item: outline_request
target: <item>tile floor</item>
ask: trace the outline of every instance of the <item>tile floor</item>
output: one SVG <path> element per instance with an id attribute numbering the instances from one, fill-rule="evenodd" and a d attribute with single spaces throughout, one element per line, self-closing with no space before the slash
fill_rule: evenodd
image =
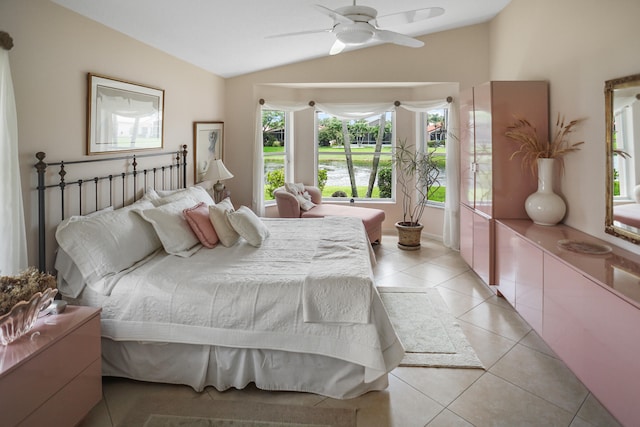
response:
<path id="1" fill-rule="evenodd" d="M 103 399 L 82 423 L 81 427 L 117 426 L 136 396 L 141 394 L 178 395 L 201 399 L 226 399 L 272 403 L 357 408 L 358 427 L 391 426 L 565 426 L 578 427 L 619 425 L 508 303 L 495 295 L 467 266 L 457 252 L 447 249 L 438 241 L 423 238 L 421 251 L 410 252 L 397 250 L 395 235 L 385 235 L 382 245 L 374 247 L 378 260 L 375 272 L 378 286 L 427 287 L 437 288 L 462 326 L 467 337 L 487 370 L 400 367 L 391 372 L 388 390 L 372 393 L 350 400 L 337 400 L 311 394 L 261 391 L 252 386 L 242 390 L 231 390 L 221 393 L 209 387 L 204 393 L 197 393 L 187 386 L 151 384 L 106 377 L 103 382 Z"/>

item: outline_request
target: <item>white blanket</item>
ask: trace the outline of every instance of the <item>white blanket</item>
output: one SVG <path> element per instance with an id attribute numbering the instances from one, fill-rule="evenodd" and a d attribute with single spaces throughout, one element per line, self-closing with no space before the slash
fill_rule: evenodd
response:
<path id="1" fill-rule="evenodd" d="M 368 240 L 360 218 L 326 217 L 322 225 L 321 236 L 303 287 L 303 305 L 305 322 L 328 322 L 369 323 L 370 317 L 372 296 L 374 288 L 372 277 L 371 263 L 363 261 L 368 257 Z M 347 222 L 353 222 L 353 226 L 345 227 Z"/>
<path id="2" fill-rule="evenodd" d="M 103 304 L 102 319 L 102 335 L 115 340 L 187 343 L 242 348 L 258 348 L 324 355 L 358 364 L 365 368 L 365 380 L 372 381 L 399 365 L 404 352 L 373 284 L 368 245 L 362 221 L 351 218 L 321 218 L 317 219 L 264 219 L 272 234 L 260 248 L 255 248 L 242 241 L 230 248 L 202 249 L 187 259 L 161 253 L 119 280 Z M 357 291 L 340 291 L 338 283 L 321 283 L 322 287 L 337 289 L 340 296 L 363 294 L 355 298 L 368 305 L 357 309 L 358 317 L 366 310 L 370 323 L 313 323 L 304 321 L 303 287 L 310 272 L 317 272 L 318 262 L 331 272 L 332 264 L 323 259 L 329 247 L 341 266 L 352 265 L 358 273 Z M 364 244 L 343 245 L 324 241 L 322 250 L 318 251 L 321 236 L 327 233 L 327 227 L 334 231 L 327 236 L 343 233 L 350 235 L 361 232 Z M 347 284 L 350 271 L 335 271 L 328 275 Z M 369 271 L 368 284 L 369 296 L 363 296 L 364 270 Z M 316 252 L 324 255 L 315 261 Z"/>

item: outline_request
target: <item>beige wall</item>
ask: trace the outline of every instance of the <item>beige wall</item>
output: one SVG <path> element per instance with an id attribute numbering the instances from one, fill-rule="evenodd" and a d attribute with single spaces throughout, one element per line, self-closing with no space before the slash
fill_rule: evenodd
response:
<path id="1" fill-rule="evenodd" d="M 640 3 L 636 0 L 566 0 L 562 2 L 551 0 L 514 0 L 493 22 L 421 37 L 427 45 L 420 50 L 385 45 L 299 63 L 225 80 L 167 55 L 45 0 L 1 0 L 0 5 L 0 28 L 14 36 L 15 46 L 10 55 L 19 119 L 20 161 L 29 243 L 30 262 L 36 263 L 34 153 L 45 150 L 51 160 L 85 157 L 86 73 L 93 72 L 165 88 L 165 149 L 171 150 L 183 143 L 192 144 L 192 121 L 225 120 L 225 163 L 236 176 L 227 182 L 236 204 L 251 205 L 252 186 L 251 169 L 256 102 L 261 97 L 295 96 L 333 101 L 340 95 L 314 84 L 353 83 L 450 82 L 462 89 L 487 80 L 544 79 L 550 82 L 552 115 L 560 111 L 570 118 L 587 118 L 574 137 L 587 141 L 584 148 L 566 158 L 566 171 L 559 188 L 569 204 L 568 224 L 640 253 L 640 249 L 603 233 L 605 177 L 603 84 L 605 80 L 639 72 L 635 43 L 640 37 L 640 30 L 635 21 L 640 14 Z M 426 212 L 429 217 L 427 234 L 441 235 L 441 209 Z M 386 229 L 391 229 L 397 218 L 397 209 L 387 205 Z M 294 91 L 277 85 L 287 83 L 316 87 Z M 311 154 L 303 150 L 297 153 L 298 160 L 309 161 Z M 413 120 L 400 117 L 399 121 L 410 131 Z M 308 126 L 311 118 L 303 114 L 296 120 Z M 390 99 L 396 99 L 393 89 L 379 93 Z M 419 92 L 397 91 L 405 96 Z"/>
<path id="2" fill-rule="evenodd" d="M 29 251 L 29 263 L 37 263 L 37 225 L 34 163 L 36 151 L 46 151 L 49 161 L 81 159 L 85 153 L 87 72 L 93 72 L 165 89 L 165 150 L 175 151 L 181 144 L 192 144 L 192 121 L 224 120 L 224 79 L 179 60 L 45 0 L 1 0 L 0 5 L 0 29 L 9 32 L 14 40 L 14 48 L 9 52 L 18 113 L 19 152 Z M 187 176 L 193 177 L 192 169 Z"/>
<path id="3" fill-rule="evenodd" d="M 581 150 L 565 158 L 565 173 L 558 189 L 568 203 L 567 224 L 636 252 L 640 253 L 640 248 L 604 233 L 605 205 L 605 126 L 603 89 L 605 80 L 640 73 L 637 45 L 640 35 L 640 27 L 637 21 L 640 16 L 640 3 L 636 0 L 610 0 L 605 2 L 593 0 L 512 0 L 511 4 L 490 24 L 491 78 L 496 80 L 545 79 L 550 82 L 550 109 L 553 121 L 560 112 L 569 119 L 582 118 L 587 119 L 576 131 L 573 141 L 586 141 Z"/>
<path id="4" fill-rule="evenodd" d="M 419 49 L 404 48 L 386 45 L 363 49 L 334 56 L 304 62 L 228 79 L 226 89 L 226 134 L 225 163 L 236 176 L 226 184 L 232 191 L 234 203 L 251 206 L 252 176 L 248 169 L 252 162 L 252 151 L 256 105 L 260 98 L 279 100 L 284 99 L 311 100 L 329 102 L 347 102 L 354 99 L 388 101 L 426 96 L 440 89 L 424 86 L 425 82 L 452 82 L 439 94 L 457 96 L 457 86 L 466 87 L 488 80 L 489 74 L 488 23 L 422 37 L 426 47 Z M 442 209 L 429 209 L 425 214 L 425 232 L 435 236 L 442 236 Z M 415 136 L 414 130 L 415 126 L 412 116 L 401 110 L 398 114 L 398 135 L 410 138 Z M 387 204 L 372 205 L 384 209 L 387 215 L 383 228 L 391 229 L 400 216 L 400 211 L 396 206 Z M 298 114 L 295 124 L 308 128 L 297 133 L 310 135 L 314 130 L 308 126 L 313 121 L 308 112 Z M 312 141 L 305 141 L 303 148 L 296 153 L 296 157 L 308 163 L 313 161 Z M 304 181 L 314 179 L 303 174 L 310 168 L 300 166 L 297 178 Z M 355 87 L 376 82 L 377 88 L 344 88 L 351 83 Z M 334 89 L 337 83 L 341 84 L 339 90 Z M 397 84 L 404 83 L 404 88 Z M 295 83 L 296 89 L 290 88 Z"/>

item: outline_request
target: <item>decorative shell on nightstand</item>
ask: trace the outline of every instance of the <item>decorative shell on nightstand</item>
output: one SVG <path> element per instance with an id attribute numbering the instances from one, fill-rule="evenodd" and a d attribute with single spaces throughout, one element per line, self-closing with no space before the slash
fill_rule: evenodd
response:
<path id="1" fill-rule="evenodd" d="M 34 325 L 41 310 L 49 305 L 57 293 L 55 277 L 49 274 L 43 273 L 32 267 L 17 276 L 0 276 L 0 324 L 0 343 L 6 345 L 16 340 L 29 331 Z"/>
<path id="2" fill-rule="evenodd" d="M 57 293 L 57 289 L 52 289 L 48 288 L 43 292 L 38 292 L 32 296 L 29 301 L 22 301 L 13 306 L 10 312 L 0 317 L 0 343 L 6 345 L 16 340 L 29 331 L 33 327 L 37 320 L 39 312 L 49 305 Z"/>

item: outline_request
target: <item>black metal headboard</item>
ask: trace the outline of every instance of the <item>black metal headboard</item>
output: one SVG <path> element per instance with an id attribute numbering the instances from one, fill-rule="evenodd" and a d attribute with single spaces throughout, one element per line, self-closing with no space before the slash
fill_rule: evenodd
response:
<path id="1" fill-rule="evenodd" d="M 176 152 L 165 152 L 145 154 L 130 154 L 125 156 L 92 158 L 85 160 L 45 163 L 46 154 L 42 152 L 35 153 L 38 161 L 35 165 L 37 172 L 38 210 L 38 266 L 41 271 L 46 271 L 46 237 L 47 231 L 45 194 L 48 189 L 55 188 L 60 189 L 60 222 L 65 218 L 65 189 L 73 186 L 77 186 L 77 214 L 83 214 L 83 188 L 89 187 L 93 188 L 94 200 L 93 210 L 97 211 L 102 208 L 99 201 L 99 186 L 106 186 L 108 190 L 108 205 L 113 206 L 117 204 L 125 206 L 136 201 L 140 194 L 138 183 L 139 176 L 143 177 L 142 191 L 149 187 L 165 189 L 187 188 L 187 145 L 182 145 L 181 149 Z M 66 182 L 67 166 L 72 165 L 109 162 L 113 161 L 126 161 L 127 167 L 125 171 L 120 170 L 116 172 L 100 176 L 93 176 Z M 147 168 L 139 168 L 138 160 L 142 158 L 171 156 L 171 163 Z M 59 166 L 56 182 L 48 184 L 46 180 L 47 167 Z M 131 198 L 126 197 L 128 187 L 133 187 Z M 118 201 L 118 193 L 121 197 Z"/>

